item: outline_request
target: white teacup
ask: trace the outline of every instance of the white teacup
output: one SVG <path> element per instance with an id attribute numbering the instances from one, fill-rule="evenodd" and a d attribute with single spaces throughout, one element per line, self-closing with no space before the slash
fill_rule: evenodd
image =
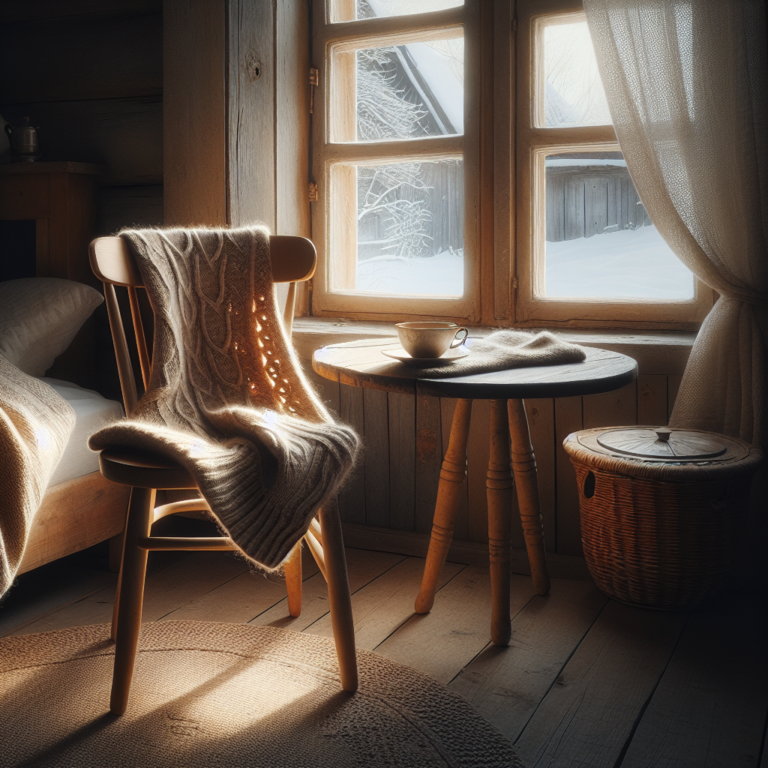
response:
<path id="1" fill-rule="evenodd" d="M 463 344 L 468 335 L 468 330 L 451 322 L 435 321 L 415 321 L 396 324 L 401 346 L 414 358 L 439 358 L 449 349 Z M 461 331 L 463 336 L 459 338 Z"/>

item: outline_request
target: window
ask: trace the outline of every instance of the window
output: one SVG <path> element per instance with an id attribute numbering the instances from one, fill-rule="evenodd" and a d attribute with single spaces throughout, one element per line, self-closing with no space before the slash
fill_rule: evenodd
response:
<path id="1" fill-rule="evenodd" d="M 515 317 L 520 322 L 530 324 L 549 323 L 683 325 L 701 320 L 712 305 L 712 292 L 697 280 L 672 252 L 651 221 L 633 185 L 614 132 L 585 17 L 579 3 L 572 0 L 518 0 L 517 71 L 518 98 L 516 135 L 518 216 L 517 257 L 518 290 Z"/>
<path id="2" fill-rule="evenodd" d="M 669 249 L 653 225 L 633 185 L 613 128 L 580 0 L 315 0 L 313 4 L 313 59 L 320 76 L 314 96 L 312 167 L 319 194 L 312 206 L 312 233 L 321 258 L 312 296 L 312 314 L 376 319 L 440 317 L 490 325 L 695 328 L 712 305 L 713 292 L 693 277 Z"/>
<path id="3" fill-rule="evenodd" d="M 313 236 L 320 252 L 320 268 L 314 282 L 313 309 L 314 314 L 354 314 L 358 316 L 440 316 L 470 319 L 477 316 L 476 207 L 467 193 L 476 178 L 477 109 L 472 109 L 475 91 L 466 78 L 475 69 L 465 63 L 465 36 L 478 6 L 476 0 L 418 0 L 320 0 L 314 4 L 313 56 L 320 73 L 314 99 L 313 130 L 313 175 L 320 193 L 313 207 Z"/>

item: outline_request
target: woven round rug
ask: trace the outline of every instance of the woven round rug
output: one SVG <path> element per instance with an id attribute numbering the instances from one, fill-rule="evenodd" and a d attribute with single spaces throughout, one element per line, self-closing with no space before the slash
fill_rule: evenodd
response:
<path id="1" fill-rule="evenodd" d="M 333 640 L 268 627 L 194 622 L 165 622 L 143 624 L 128 711 L 119 718 L 108 713 L 114 647 L 106 624 L 0 639 L 0 737 L 2 766 L 36 766 L 115 768 L 145 766 L 297 768 L 398 767 L 506 768 L 522 766 L 509 743 L 462 699 L 425 675 L 364 650 L 358 653 L 360 688 L 355 695 L 341 690 Z"/>

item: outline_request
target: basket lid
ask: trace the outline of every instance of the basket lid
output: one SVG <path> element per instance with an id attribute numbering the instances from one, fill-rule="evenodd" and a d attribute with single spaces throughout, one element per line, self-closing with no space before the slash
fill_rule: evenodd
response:
<path id="1" fill-rule="evenodd" d="M 726 453 L 728 445 L 715 434 L 680 429 L 639 427 L 615 430 L 611 430 L 598 436 L 597 441 L 604 448 L 629 456 L 673 461 L 714 459 Z"/>

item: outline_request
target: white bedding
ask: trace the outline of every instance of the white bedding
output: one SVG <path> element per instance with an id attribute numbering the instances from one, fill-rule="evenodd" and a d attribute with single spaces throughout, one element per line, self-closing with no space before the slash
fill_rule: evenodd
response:
<path id="1" fill-rule="evenodd" d="M 87 441 L 91 434 L 106 424 L 123 416 L 123 409 L 120 403 L 106 399 L 96 392 L 82 388 L 73 383 L 49 378 L 39 379 L 49 385 L 72 406 L 76 415 L 76 424 L 61 459 L 48 484 L 50 487 L 99 470 L 98 453 L 90 450 L 87 445 Z"/>

